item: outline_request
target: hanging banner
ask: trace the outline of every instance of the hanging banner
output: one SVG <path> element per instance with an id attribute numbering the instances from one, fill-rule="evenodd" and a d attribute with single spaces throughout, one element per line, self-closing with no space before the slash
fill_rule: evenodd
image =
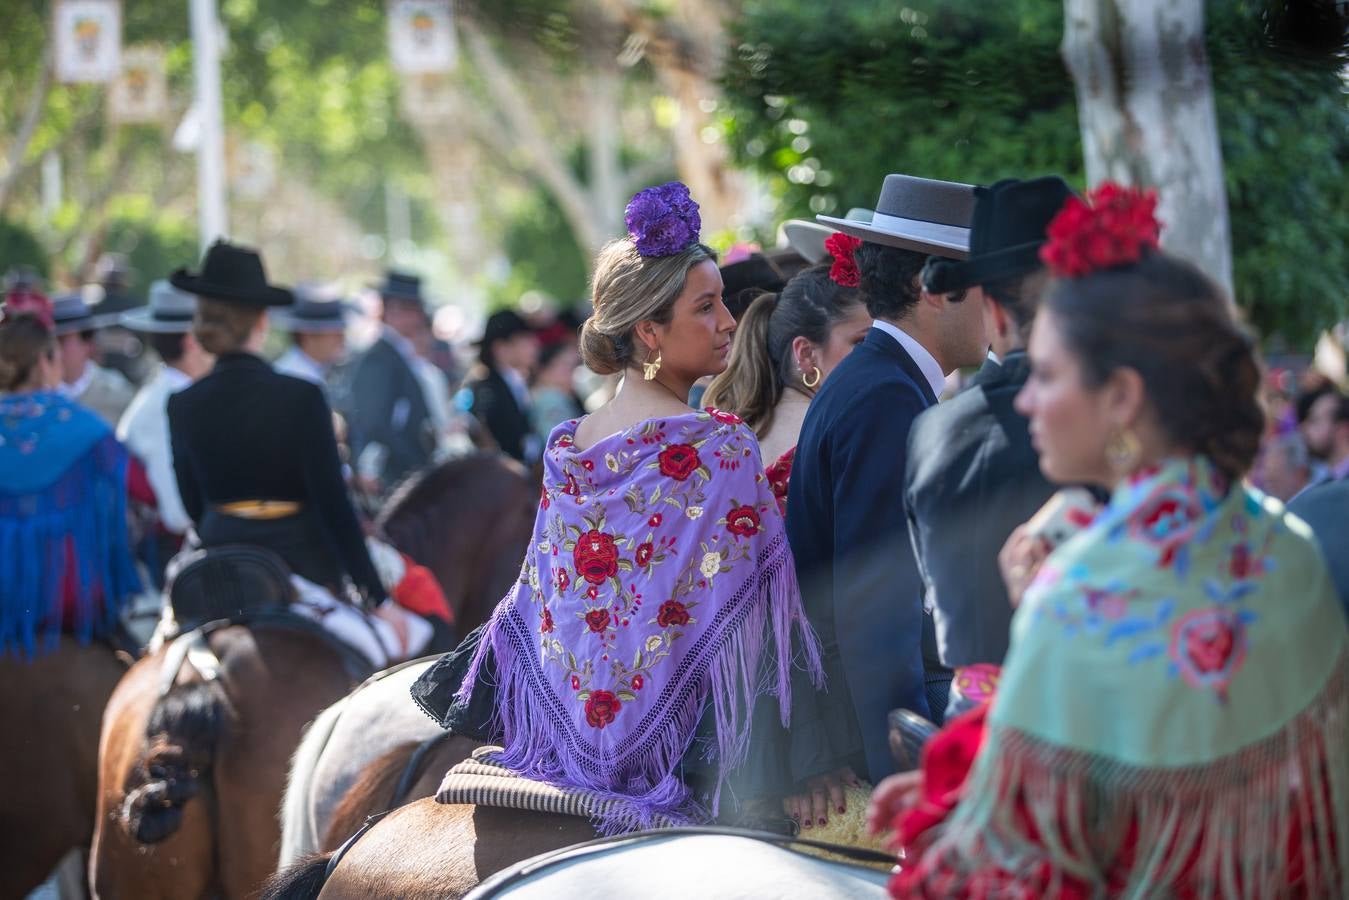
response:
<path id="1" fill-rule="evenodd" d="M 56 78 L 63 83 L 108 83 L 119 75 L 121 64 L 121 33 L 122 13 L 120 0 L 54 0 L 53 19 Z"/>
<path id="2" fill-rule="evenodd" d="M 164 49 L 156 45 L 127 46 L 122 53 L 122 72 L 112 83 L 108 96 L 108 119 L 115 124 L 153 123 L 163 121 L 168 115 L 168 98 Z"/>
<path id="3" fill-rule="evenodd" d="M 391 61 L 395 70 L 406 75 L 450 72 L 457 64 L 457 39 L 453 24 L 452 0 L 388 0 L 388 24 Z"/>
<path id="4" fill-rule="evenodd" d="M 453 86 L 445 75 L 423 74 L 406 77 L 401 80 L 399 96 L 401 113 L 406 120 L 414 124 L 435 124 L 450 121 L 455 117 L 457 99 Z"/>

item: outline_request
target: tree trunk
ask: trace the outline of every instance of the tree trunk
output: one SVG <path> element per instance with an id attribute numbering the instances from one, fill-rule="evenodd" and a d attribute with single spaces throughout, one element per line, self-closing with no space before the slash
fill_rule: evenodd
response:
<path id="1" fill-rule="evenodd" d="M 1162 245 L 1171 253 L 1196 263 L 1232 296 L 1232 266 L 1228 210 L 1215 110 L 1205 47 L 1202 0 L 1065 0 L 1065 32 L 1061 51 L 1075 82 L 1088 182 L 1094 185 L 1104 180 L 1158 188 Z"/>
<path id="2" fill-rule="evenodd" d="M 23 170 L 23 162 L 45 106 L 52 79 L 54 66 L 54 44 L 49 40 L 43 50 L 37 81 L 34 85 L 24 117 L 9 149 L 6 168 L 0 180 L 0 214 L 4 211 L 14 186 Z"/>

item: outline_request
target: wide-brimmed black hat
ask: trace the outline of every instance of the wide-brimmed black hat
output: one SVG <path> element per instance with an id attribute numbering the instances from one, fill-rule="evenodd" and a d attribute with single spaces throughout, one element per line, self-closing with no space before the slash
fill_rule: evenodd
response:
<path id="1" fill-rule="evenodd" d="M 182 268 L 174 272 L 169 279 L 173 286 L 197 296 L 229 303 L 259 307 L 286 306 L 293 303 L 293 295 L 289 289 L 268 284 L 260 255 L 253 249 L 230 244 L 218 239 L 208 250 L 203 260 L 200 273 L 195 275 Z"/>
<path id="2" fill-rule="evenodd" d="M 52 298 L 52 309 L 54 325 L 54 334 L 58 336 L 100 329 L 116 323 L 118 315 L 95 314 L 81 294 L 67 294 Z"/>
<path id="3" fill-rule="evenodd" d="M 476 346 L 485 347 L 498 340 L 506 340 L 522 333 L 534 333 L 534 329 L 516 312 L 508 309 L 493 313 L 486 321 L 483 334 L 475 343 Z"/>
<path id="4" fill-rule="evenodd" d="M 1040 268 L 1039 250 L 1045 242 L 1048 225 L 1073 192 L 1064 180 L 1056 175 L 1027 180 L 1006 179 L 989 186 L 975 189 L 975 207 L 969 257 L 961 261 L 931 257 L 925 266 L 921 278 L 924 290 L 934 294 L 955 292 L 992 281 L 1024 275 Z"/>
<path id="5" fill-rule="evenodd" d="M 421 290 L 421 278 L 415 274 L 394 270 L 388 270 L 383 282 L 376 287 L 382 299 L 386 302 L 398 302 L 411 303 L 422 307 L 426 301 Z"/>
<path id="6" fill-rule="evenodd" d="M 955 258 L 962 258 L 968 253 L 970 224 L 974 210 L 973 185 L 921 178 L 898 174 L 886 176 L 870 223 L 821 215 L 817 219 L 845 233 L 869 242 Z"/>
<path id="7" fill-rule="evenodd" d="M 150 285 L 148 305 L 122 313 L 119 322 L 122 326 L 133 331 L 146 333 L 181 334 L 191 331 L 197 305 L 196 296 L 175 288 L 166 280 L 160 279 Z"/>
<path id="8" fill-rule="evenodd" d="M 283 331 L 302 334 L 332 333 L 345 331 L 348 317 L 352 310 L 351 304 L 322 286 L 314 284 L 300 284 L 293 288 L 295 303 L 286 309 L 278 311 L 272 318 L 272 324 Z"/>

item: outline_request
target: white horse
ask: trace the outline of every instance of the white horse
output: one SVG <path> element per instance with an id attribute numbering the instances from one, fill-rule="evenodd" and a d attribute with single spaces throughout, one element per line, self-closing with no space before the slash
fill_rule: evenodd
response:
<path id="1" fill-rule="evenodd" d="M 682 900 L 692 897 L 720 900 L 797 897 L 823 900 L 889 900 L 886 885 L 893 867 L 891 860 L 863 865 L 833 857 L 825 858 L 796 850 L 789 844 L 763 840 L 748 833 L 738 834 L 728 833 L 673 833 L 651 832 L 583 844 L 540 855 L 497 873 L 466 895 L 465 900 L 548 900 L 559 897 L 585 897 L 589 900 L 627 900 L 633 896 L 651 900 Z"/>
<path id="2" fill-rule="evenodd" d="M 282 834 L 279 868 L 283 868 L 312 853 L 319 853 L 338 804 L 366 766 L 400 744 L 424 741 L 444 731 L 414 703 L 409 693 L 410 686 L 436 661 L 433 657 L 410 662 L 376 674 L 347 696 L 326 709 L 310 725 L 293 757 L 282 808 Z"/>

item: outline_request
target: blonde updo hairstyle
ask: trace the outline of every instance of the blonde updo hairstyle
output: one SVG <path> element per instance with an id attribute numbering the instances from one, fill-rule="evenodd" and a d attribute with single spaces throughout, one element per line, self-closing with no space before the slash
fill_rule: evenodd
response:
<path id="1" fill-rule="evenodd" d="M 592 282 L 593 315 L 582 326 L 579 349 L 584 363 L 598 375 L 616 374 L 645 361 L 646 350 L 635 337 L 635 328 L 642 320 L 668 324 L 672 317 L 674 304 L 684 290 L 689 270 L 701 262 L 718 260 L 715 251 L 703 244 L 695 242 L 678 254 L 659 257 L 642 257 L 630 237 L 608 242 L 599 253 Z"/>
<path id="2" fill-rule="evenodd" d="M 192 332 L 200 346 L 209 353 L 218 356 L 243 350 L 247 344 L 254 328 L 265 311 L 262 307 L 240 304 L 199 296 Z"/>

